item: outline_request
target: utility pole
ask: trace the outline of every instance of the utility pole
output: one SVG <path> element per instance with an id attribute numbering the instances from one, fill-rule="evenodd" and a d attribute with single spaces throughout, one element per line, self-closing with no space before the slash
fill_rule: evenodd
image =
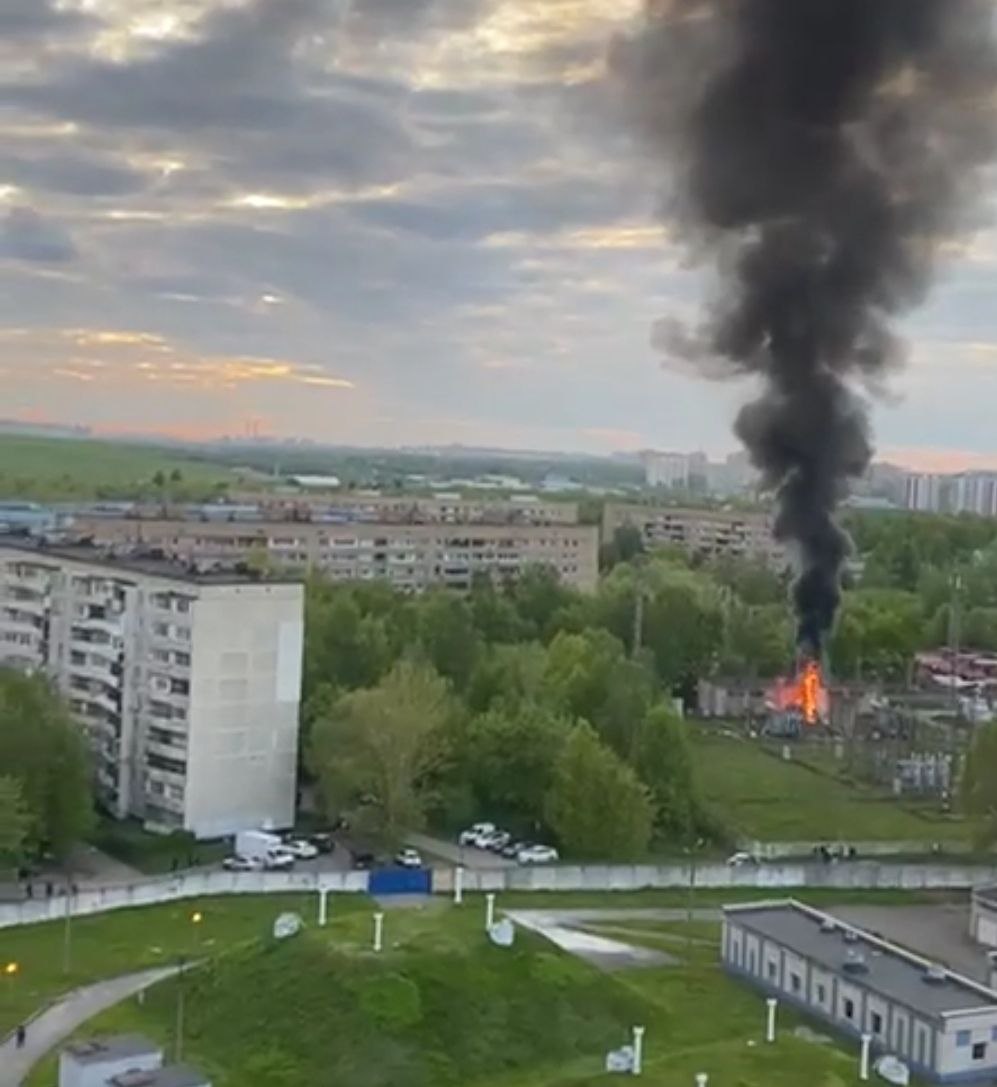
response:
<path id="1" fill-rule="evenodd" d="M 644 556 L 639 555 L 633 560 L 635 601 L 634 612 L 634 623 L 632 639 L 632 658 L 636 659 L 643 645 L 644 618 L 645 602 L 648 590 L 645 579 Z"/>
<path id="2" fill-rule="evenodd" d="M 949 624 L 950 676 L 951 704 L 954 712 L 958 712 L 958 697 L 957 682 L 958 676 L 957 659 L 959 651 L 960 633 L 960 595 L 962 584 L 961 574 L 956 573 L 953 578 L 949 617 Z"/>

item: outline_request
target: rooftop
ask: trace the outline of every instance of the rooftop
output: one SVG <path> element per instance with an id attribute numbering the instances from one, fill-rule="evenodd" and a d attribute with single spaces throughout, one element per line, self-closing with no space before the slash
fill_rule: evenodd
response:
<path id="1" fill-rule="evenodd" d="M 15 552 L 27 559 L 79 562 L 116 571 L 163 578 L 203 586 L 215 586 L 261 584 L 297 584 L 301 578 L 274 576 L 270 574 L 260 576 L 241 563 L 226 567 L 200 567 L 191 561 L 170 558 L 153 548 L 131 547 L 126 550 L 84 542 L 64 542 L 54 543 L 23 537 L 13 538 L 4 535 L 0 540 L 0 552 Z"/>
<path id="2" fill-rule="evenodd" d="M 110 1087 L 208 1087 L 209 1081 L 205 1075 L 193 1067 L 184 1065 L 172 1065 L 153 1070 L 143 1071 L 139 1070 L 125 1072 L 111 1077 L 107 1082 Z"/>
<path id="3" fill-rule="evenodd" d="M 817 910 L 792 900 L 725 907 L 725 913 L 732 922 L 802 956 L 851 983 L 922 1013 L 933 1016 L 997 1007 L 997 994 L 977 983 Z M 846 968 L 846 962 L 859 965 Z"/>
<path id="4" fill-rule="evenodd" d="M 84 1064 L 99 1063 L 133 1057 L 163 1056 L 161 1048 L 146 1037 L 136 1034 L 125 1034 L 115 1036 L 99 1037 L 67 1045 L 63 1051 L 73 1057 L 77 1063 Z"/>

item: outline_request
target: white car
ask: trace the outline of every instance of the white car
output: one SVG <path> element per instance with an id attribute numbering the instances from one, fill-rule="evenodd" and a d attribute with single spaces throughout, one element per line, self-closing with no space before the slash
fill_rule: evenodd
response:
<path id="1" fill-rule="evenodd" d="M 397 866 L 408 868 L 421 868 L 423 865 L 423 861 L 419 852 L 412 848 L 404 848 L 397 853 L 394 859 Z"/>
<path id="2" fill-rule="evenodd" d="M 738 851 L 732 855 L 727 859 L 726 864 L 731 867 L 739 867 L 757 863 L 757 858 L 753 855 L 744 851 Z"/>
<path id="3" fill-rule="evenodd" d="M 534 865 L 558 862 L 559 858 L 558 851 L 552 847 L 541 845 L 531 845 L 521 850 L 517 855 L 518 863 L 522 865 Z"/>
<path id="4" fill-rule="evenodd" d="M 465 846 L 479 846 L 481 839 L 496 832 L 496 826 L 492 823 L 484 822 L 474 824 L 459 835 L 459 844 Z"/>
<path id="5" fill-rule="evenodd" d="M 275 871 L 286 871 L 292 869 L 294 866 L 296 858 L 294 854 L 286 849 L 282 848 L 272 850 L 267 856 L 263 862 L 263 866 L 266 870 Z"/>
<path id="6" fill-rule="evenodd" d="M 223 860 L 222 865 L 225 870 L 237 872 L 244 872 L 257 871 L 263 868 L 261 862 L 254 858 L 249 858 L 237 855 L 232 855 Z"/>
<path id="7" fill-rule="evenodd" d="M 315 845 L 303 839 L 297 838 L 293 838 L 284 842 L 283 849 L 290 853 L 296 858 L 302 860 L 309 860 L 314 859 L 319 856 L 319 851 Z"/>

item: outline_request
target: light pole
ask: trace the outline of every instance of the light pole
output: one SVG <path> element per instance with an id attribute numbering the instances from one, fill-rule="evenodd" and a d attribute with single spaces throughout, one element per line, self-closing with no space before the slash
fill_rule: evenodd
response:
<path id="1" fill-rule="evenodd" d="M 74 885 L 70 876 L 65 889 L 66 894 L 63 942 L 63 974 L 69 974 L 71 967 L 71 925 L 73 910 L 73 901 L 75 897 Z"/>
<path id="2" fill-rule="evenodd" d="M 692 926 L 694 911 L 694 900 L 696 875 L 697 853 L 705 844 L 703 838 L 699 838 L 686 850 L 690 859 L 688 896 L 687 903 L 687 946 L 691 945 L 692 937 Z"/>
<path id="3" fill-rule="evenodd" d="M 182 1059 L 183 1047 L 185 1000 L 185 992 L 184 977 L 187 960 L 182 953 L 178 960 L 176 1022 L 175 1059 L 178 1063 Z M 203 914 L 199 911 L 195 911 L 189 916 L 195 932 L 196 951 L 199 948 L 199 927 L 203 921 Z"/>

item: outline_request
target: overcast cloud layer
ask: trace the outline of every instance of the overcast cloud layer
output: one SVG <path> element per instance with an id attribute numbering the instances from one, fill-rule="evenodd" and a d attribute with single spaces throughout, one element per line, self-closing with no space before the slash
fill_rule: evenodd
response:
<path id="1" fill-rule="evenodd" d="M 163 430 L 199 437 L 260 431 L 348 444 L 444 443 L 603 450 L 645 447 L 731 449 L 730 419 L 748 390 L 703 382 L 663 366 L 649 339 L 656 319 L 693 315 L 703 284 L 681 265 L 656 219 L 654 181 L 626 132 L 604 61 L 609 41 L 638 13 L 635 0 L 5 0 L 0 5 L 0 354 L 1 417 L 80 422 L 115 431 Z M 885 451 L 927 461 L 949 450 L 981 458 L 997 452 L 992 423 L 997 405 L 997 246 L 987 233 L 971 248 L 951 252 L 936 300 L 910 324 L 913 364 L 877 420 Z"/>

